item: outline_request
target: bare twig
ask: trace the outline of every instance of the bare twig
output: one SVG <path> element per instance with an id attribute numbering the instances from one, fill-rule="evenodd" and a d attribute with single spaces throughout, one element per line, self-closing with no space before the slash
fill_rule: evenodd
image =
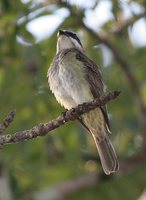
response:
<path id="1" fill-rule="evenodd" d="M 16 110 L 12 111 L 11 111 L 3 121 L 0 125 L 0 133 L 4 132 L 5 130 L 10 124 L 13 120 L 15 116 L 16 112 Z"/>
<path id="2" fill-rule="evenodd" d="M 69 121 L 77 119 L 79 116 L 96 108 L 97 107 L 102 106 L 106 104 L 111 100 L 115 99 L 120 93 L 121 92 L 116 91 L 109 93 L 102 97 L 91 102 L 84 103 L 78 106 L 67 111 L 62 114 L 57 118 L 52 120 L 47 123 L 42 123 L 36 126 L 31 129 L 26 130 L 17 132 L 11 135 L 1 135 L 0 138 L 0 145 L 1 147 L 9 143 L 13 143 L 20 142 L 32 139 L 32 138 L 36 138 L 36 137 L 45 135 L 52 130 L 57 128 Z"/>

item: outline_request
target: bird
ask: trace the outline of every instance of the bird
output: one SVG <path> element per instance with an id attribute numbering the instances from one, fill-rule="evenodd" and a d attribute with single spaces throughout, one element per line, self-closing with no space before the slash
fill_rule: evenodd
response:
<path id="1" fill-rule="evenodd" d="M 91 101 L 104 95 L 104 85 L 101 73 L 97 64 L 89 58 L 86 54 L 82 44 L 79 38 L 76 33 L 70 30 L 59 30 L 57 36 L 57 42 L 56 53 L 52 62 L 49 67 L 47 75 L 50 88 L 56 99 L 64 108 L 68 110 L 79 105 L 80 104 Z M 78 119 L 83 126 L 87 129 L 92 136 L 98 150 L 99 156 L 103 170 L 106 175 L 110 175 L 110 174 L 118 171 L 119 165 L 116 153 L 112 144 L 110 140 L 110 135 L 111 131 L 108 118 L 107 110 L 106 106 L 102 106 L 94 109 L 89 112 L 82 115 Z"/>

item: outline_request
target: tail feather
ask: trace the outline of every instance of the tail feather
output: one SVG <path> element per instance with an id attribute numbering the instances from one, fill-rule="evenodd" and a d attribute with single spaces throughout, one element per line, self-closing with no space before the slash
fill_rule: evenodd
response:
<path id="1" fill-rule="evenodd" d="M 119 165 L 115 151 L 111 143 L 109 138 L 108 137 L 108 136 L 103 139 L 104 140 L 99 141 L 95 136 L 95 135 L 92 134 L 98 150 L 101 162 L 104 172 L 108 175 L 117 171 L 118 171 L 119 167 Z"/>

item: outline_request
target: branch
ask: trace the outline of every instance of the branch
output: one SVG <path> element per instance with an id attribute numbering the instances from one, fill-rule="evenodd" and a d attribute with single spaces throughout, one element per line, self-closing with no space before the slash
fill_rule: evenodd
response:
<path id="1" fill-rule="evenodd" d="M 57 118 L 52 120 L 47 123 L 42 123 L 36 126 L 31 129 L 26 130 L 17 132 L 11 135 L 1 135 L 0 138 L 0 146 L 1 148 L 5 145 L 9 143 L 13 143 L 20 142 L 28 140 L 35 138 L 39 136 L 43 136 L 45 135 L 52 130 L 53 130 L 63 125 L 67 122 L 69 121 L 78 119 L 81 115 L 94 109 L 97 107 L 103 106 L 109 102 L 111 100 L 115 99 L 121 93 L 117 91 L 116 91 L 109 93 L 98 99 L 93 100 L 95 101 L 84 103 L 63 113 Z"/>
<path id="2" fill-rule="evenodd" d="M 133 15 L 133 17 L 126 19 L 124 18 L 121 20 L 116 21 L 113 26 L 111 32 L 116 34 L 120 34 L 124 31 L 130 26 L 131 26 L 138 20 L 144 17 L 145 17 L 146 13 L 144 12 L 136 15 Z"/>
<path id="3" fill-rule="evenodd" d="M 91 35 L 109 48 L 112 52 L 115 59 L 120 66 L 124 72 L 128 80 L 129 81 L 133 91 L 134 91 L 135 94 L 139 96 L 140 94 L 138 82 L 137 82 L 135 77 L 131 69 L 134 68 L 120 55 L 122 55 L 118 50 L 109 40 L 109 34 L 104 32 L 102 33 L 104 34 L 95 33 L 92 29 L 88 28 L 84 23 L 83 25 L 84 27 L 90 34 Z"/>
<path id="4" fill-rule="evenodd" d="M 83 18 L 81 22 L 81 20 L 77 20 L 78 22 L 78 27 L 82 27 L 89 32 L 90 36 L 93 37 L 98 40 L 109 48 L 113 54 L 114 57 L 116 62 L 117 62 L 125 74 L 126 77 L 129 82 L 134 95 L 137 108 L 138 112 L 138 118 L 140 125 L 141 130 L 145 135 L 146 129 L 146 125 L 145 121 L 146 115 L 146 108 L 144 103 L 143 98 L 141 94 L 139 82 L 137 80 L 134 73 L 133 72 L 134 67 L 123 57 L 121 52 L 114 46 L 110 40 L 110 32 L 105 33 L 107 32 L 98 33 L 93 31 L 93 30 L 86 26 L 87 25 L 83 22 Z M 136 17 L 138 19 L 146 15 L 143 13 L 134 17 L 130 20 L 126 22 L 121 25 L 121 30 L 119 27 L 119 33 L 129 25 L 133 23 Z M 74 10 L 71 10 L 67 3 L 63 6 L 68 7 L 68 9 L 72 11 L 72 16 L 76 16 L 76 12 L 75 14 Z M 84 15 L 84 10 L 80 10 L 80 11 L 82 14 L 83 17 Z M 146 145 L 144 145 L 145 147 L 143 148 L 146 148 Z M 77 23 L 73 24 L 76 25 L 76 24 Z"/>
<path id="5" fill-rule="evenodd" d="M 83 24 L 83 26 L 90 34 L 90 35 L 97 39 L 102 43 L 106 45 L 111 51 L 112 52 L 114 57 L 116 61 L 119 65 L 125 74 L 126 77 L 129 82 L 135 98 L 136 105 L 138 109 L 138 118 L 142 132 L 143 132 L 144 135 L 146 131 L 146 125 L 145 121 L 146 117 L 146 109 L 145 105 L 143 101 L 143 98 L 141 94 L 139 83 L 136 78 L 135 75 L 132 70 L 134 67 L 130 64 L 122 57 L 122 53 L 111 43 L 109 37 L 109 33 L 105 34 L 102 34 L 96 33 L 91 29 L 86 26 L 84 22 Z M 146 146 L 144 143 L 144 148 L 146 148 Z"/>
<path id="6" fill-rule="evenodd" d="M 66 181 L 49 188 L 47 188 L 43 190 L 37 192 L 33 195 L 32 199 L 37 200 L 52 200 L 63 199 L 71 196 L 71 194 L 75 194 L 74 193 L 84 189 L 93 187 L 99 183 L 100 183 L 100 175 L 96 173 L 90 173 L 92 174 L 80 176 L 71 180 Z"/>
<path id="7" fill-rule="evenodd" d="M 4 132 L 5 130 L 10 124 L 14 119 L 16 113 L 15 109 L 14 111 L 11 111 L 3 121 L 0 125 L 0 133 Z"/>
<path id="8" fill-rule="evenodd" d="M 143 192 L 142 190 L 142 192 L 140 196 L 137 200 L 145 200 L 146 198 L 146 187 Z"/>
<path id="9" fill-rule="evenodd" d="M 35 193 L 33 196 L 33 199 L 36 200 L 52 200 L 68 198 L 73 194 L 79 192 L 79 191 L 91 188 L 96 187 L 105 181 L 108 181 L 114 178 L 119 179 L 121 178 L 121 174 L 125 175 L 132 172 L 136 169 L 142 165 L 144 165 L 146 162 L 145 156 L 145 152 L 140 152 L 140 153 L 120 162 L 120 171 L 114 175 L 110 176 L 106 176 L 105 174 L 98 172 L 100 173 L 91 173 L 87 175 L 83 175 L 75 178 L 74 179 L 59 183 L 52 187 L 48 188 L 45 189 Z"/>
<path id="10" fill-rule="evenodd" d="M 9 179 L 7 170 L 3 169 L 3 166 L 1 170 L 0 168 L 0 200 L 11 200 L 12 198 L 12 191 L 10 185 L 10 181 Z"/>

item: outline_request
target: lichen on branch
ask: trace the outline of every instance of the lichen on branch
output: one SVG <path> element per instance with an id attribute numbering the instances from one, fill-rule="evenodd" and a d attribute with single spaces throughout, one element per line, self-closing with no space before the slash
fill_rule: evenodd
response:
<path id="1" fill-rule="evenodd" d="M 1 149 L 4 145 L 11 143 L 15 143 L 22 142 L 28 140 L 30 140 L 39 136 L 43 136 L 50 132 L 51 131 L 63 125 L 69 121 L 78 119 L 81 115 L 94 109 L 97 107 L 103 106 L 113 99 L 117 98 L 117 95 L 118 97 L 120 93 L 119 91 L 115 91 L 107 94 L 98 99 L 96 99 L 90 102 L 86 102 L 77 106 L 77 107 L 67 110 L 58 117 L 46 123 L 41 123 L 38 125 L 37 125 L 30 129 L 17 132 L 12 134 L 6 135 L 0 135 L 0 145 Z M 9 121 L 6 119 L 10 118 L 9 122 L 12 122 L 14 118 L 15 114 L 15 113 L 13 110 L 3 121 L 2 126 L 2 128 L 4 124 L 6 124 L 4 129 L 0 129 L 4 131 L 9 125 L 10 123 L 6 122 Z"/>

